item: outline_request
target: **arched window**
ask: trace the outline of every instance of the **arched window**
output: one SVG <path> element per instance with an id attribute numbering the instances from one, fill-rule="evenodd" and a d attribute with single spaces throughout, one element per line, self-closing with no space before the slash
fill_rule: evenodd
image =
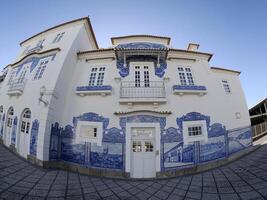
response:
<path id="1" fill-rule="evenodd" d="M 11 128 L 12 126 L 13 119 L 14 111 L 13 107 L 10 107 L 7 114 L 7 127 Z"/>
<path id="2" fill-rule="evenodd" d="M 30 125 L 31 113 L 30 109 L 25 109 L 22 114 L 21 125 L 21 129 L 20 127 L 21 132 L 26 133 L 28 134 L 30 129 Z"/>

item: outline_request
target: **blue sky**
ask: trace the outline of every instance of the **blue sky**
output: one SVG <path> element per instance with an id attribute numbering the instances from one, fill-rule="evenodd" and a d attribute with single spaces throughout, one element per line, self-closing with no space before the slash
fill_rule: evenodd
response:
<path id="1" fill-rule="evenodd" d="M 171 43 L 174 48 L 186 48 L 189 42 L 200 43 L 200 51 L 214 53 L 214 55 L 210 63 L 212 66 L 223 67 L 242 71 L 240 77 L 247 101 L 249 107 L 261 99 L 267 96 L 267 7 L 267 0 L 203 0 L 199 1 L 195 0 L 186 0 L 182 1 L 176 0 L 163 0 L 159 1 L 153 0 L 114 0 L 98 1 L 80 0 L 48 0 L 44 1 L 32 0 L 17 1 L 11 0 L 1 1 L 0 12 L 0 69 L 13 61 L 19 50 L 19 43 L 31 36 L 45 29 L 67 21 L 89 15 L 100 47 L 107 47 L 111 45 L 110 41 L 110 37 L 134 34 L 147 34 L 168 36 L 172 39 Z"/>

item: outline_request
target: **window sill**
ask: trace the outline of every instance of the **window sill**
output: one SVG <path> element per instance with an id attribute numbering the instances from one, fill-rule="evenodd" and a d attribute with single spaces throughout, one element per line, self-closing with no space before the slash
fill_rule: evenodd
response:
<path id="1" fill-rule="evenodd" d="M 207 90 L 205 86 L 189 85 L 173 85 L 173 94 L 177 94 L 183 96 L 181 95 L 190 94 L 196 94 L 201 96 L 206 94 L 207 92 Z"/>
<path id="2" fill-rule="evenodd" d="M 78 86 L 76 89 L 75 93 L 80 96 L 91 95 L 102 95 L 100 96 L 110 95 L 112 90 L 112 86 L 108 85 L 104 85 L 100 86 Z"/>

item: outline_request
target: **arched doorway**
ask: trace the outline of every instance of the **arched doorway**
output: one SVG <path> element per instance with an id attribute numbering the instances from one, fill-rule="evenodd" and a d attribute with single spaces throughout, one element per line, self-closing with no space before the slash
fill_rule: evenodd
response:
<path id="1" fill-rule="evenodd" d="M 24 109 L 23 113 L 22 111 L 20 127 L 18 137 L 18 151 L 20 155 L 26 158 L 28 158 L 27 157 L 29 150 L 30 131 L 31 121 L 31 113 L 30 109 Z"/>
<path id="2" fill-rule="evenodd" d="M 13 107 L 11 107 L 8 109 L 7 116 L 7 123 L 5 133 L 4 132 L 5 138 L 5 143 L 8 147 L 10 145 L 11 141 L 11 135 L 13 120 L 14 115 L 14 111 Z"/>

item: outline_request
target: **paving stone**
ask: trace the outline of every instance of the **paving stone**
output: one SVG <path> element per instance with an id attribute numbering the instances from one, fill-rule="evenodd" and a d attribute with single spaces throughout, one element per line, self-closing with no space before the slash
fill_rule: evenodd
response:
<path id="1" fill-rule="evenodd" d="M 247 192 L 241 193 L 239 194 L 242 200 L 247 200 L 258 199 L 262 198 L 260 194 L 254 191 L 250 191 L 252 192 Z"/>
<path id="2" fill-rule="evenodd" d="M 233 194 L 235 193 L 231 194 L 220 194 L 221 200 L 239 200 L 240 199 L 237 194 Z"/>
<path id="3" fill-rule="evenodd" d="M 204 193 L 202 195 L 202 199 L 207 200 L 220 200 L 220 198 L 218 194 Z"/>

